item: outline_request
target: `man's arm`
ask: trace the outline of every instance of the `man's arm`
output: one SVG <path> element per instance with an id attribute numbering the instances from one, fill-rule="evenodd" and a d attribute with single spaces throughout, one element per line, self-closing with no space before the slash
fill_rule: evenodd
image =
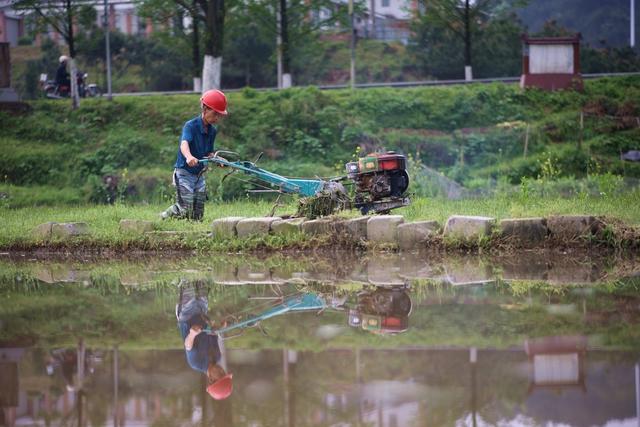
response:
<path id="1" fill-rule="evenodd" d="M 180 144 L 180 150 L 181 152 L 184 156 L 188 165 L 192 167 L 198 164 L 198 160 L 191 154 L 188 141 L 186 140 L 182 140 Z"/>
<path id="2" fill-rule="evenodd" d="M 185 339 L 184 346 L 185 346 L 185 350 L 189 351 L 192 350 L 194 342 L 196 336 L 202 332 L 202 328 L 198 325 L 193 325 L 190 330 L 189 333 Z"/>

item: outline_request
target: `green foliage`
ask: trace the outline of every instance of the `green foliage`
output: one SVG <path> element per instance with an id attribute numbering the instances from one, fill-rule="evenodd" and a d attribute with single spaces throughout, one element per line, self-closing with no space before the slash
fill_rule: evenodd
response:
<path id="1" fill-rule="evenodd" d="M 191 69 L 191 59 L 189 55 L 188 40 L 184 38 L 167 36 L 161 32 L 150 38 L 140 35 L 127 35 L 113 31 L 110 35 L 110 48 L 113 53 L 112 63 L 113 83 L 113 91 L 124 91 L 152 90 L 156 91 L 177 90 L 184 90 L 190 87 L 192 76 L 184 71 Z M 85 65 L 98 66 L 100 71 L 96 75 L 103 75 L 106 68 L 104 61 L 105 55 L 104 30 L 96 29 L 91 32 L 83 34 L 78 41 L 78 47 L 80 54 L 80 58 Z M 135 74 L 139 76 L 138 81 L 126 80 L 126 75 Z"/>
<path id="2" fill-rule="evenodd" d="M 424 166 L 477 191 L 496 187 L 496 183 L 519 185 L 523 177 L 546 183 L 550 188 L 568 188 L 570 195 L 584 187 L 569 182 L 609 173 L 627 178 L 640 178 L 640 164 L 619 161 L 620 154 L 636 147 L 640 130 L 630 120 L 640 112 L 637 77 L 585 81 L 585 92 L 545 92 L 537 90 L 522 91 L 513 85 L 496 84 L 425 88 L 322 91 L 313 87 L 274 92 L 261 92 L 249 89 L 229 95 L 229 115 L 219 126 L 216 148 L 237 151 L 240 159 L 254 159 L 261 152 L 265 152 L 260 166 L 287 176 L 311 177 L 344 174 L 343 165 L 357 149 L 365 153 L 391 149 L 411 156 L 417 172 Z M 33 112 L 22 117 L 0 113 L 0 171 L 5 182 L 23 185 L 55 185 L 77 189 L 86 199 L 103 202 L 107 200 L 166 202 L 171 198 L 170 176 L 183 123 L 198 113 L 198 96 L 180 96 L 120 97 L 111 102 L 101 99 L 87 99 L 76 112 L 67 105 L 52 101 L 39 101 L 33 104 Z M 238 173 L 220 185 L 223 172 L 210 172 L 208 183 L 210 198 L 218 200 L 242 199 L 252 185 L 237 181 Z M 432 196 L 442 191 L 417 177 L 412 182 L 409 191 Z M 104 195 L 107 177 L 121 177 L 126 168 L 128 178 L 110 189 L 113 198 Z M 584 111 L 584 131 L 580 131 L 580 111 Z M 588 184 L 585 191 L 595 191 L 596 184 Z"/>
<path id="3" fill-rule="evenodd" d="M 423 70 L 423 74 L 441 79 L 464 79 L 464 65 L 472 65 L 474 78 L 483 77 L 512 76 L 517 75 L 520 69 L 520 56 L 521 48 L 519 35 L 525 30 L 514 13 L 508 14 L 503 10 L 501 2 L 493 0 L 473 3 L 454 0 L 424 1 L 424 11 L 419 11 L 412 23 L 412 35 L 410 48 L 415 57 L 416 66 Z M 465 54 L 465 48 L 469 48 L 469 59 Z M 465 35 L 468 27 L 468 41 Z M 468 6 L 468 15 L 464 12 Z"/>
<path id="4" fill-rule="evenodd" d="M 627 44 L 629 40 L 629 2 L 625 0 L 611 0 L 605 3 L 595 0 L 583 0 L 579 2 L 571 0 L 530 0 L 527 5 L 517 12 L 520 17 L 533 34 L 539 32 L 546 35 L 573 34 L 580 32 L 585 42 L 594 45 L 602 43 L 613 46 L 619 46 Z M 564 33 L 557 29 L 564 29 Z M 554 26 L 556 31 L 551 31 Z"/>
<path id="5" fill-rule="evenodd" d="M 9 138 L 0 138 L 0 144 L 8 149 L 0 150 L 0 170 L 2 174 L 2 180 L 7 183 L 18 185 L 45 184 L 54 181 L 68 184 L 65 174 L 70 166 L 68 156 L 70 154 L 51 145 L 26 144 L 17 139 Z"/>

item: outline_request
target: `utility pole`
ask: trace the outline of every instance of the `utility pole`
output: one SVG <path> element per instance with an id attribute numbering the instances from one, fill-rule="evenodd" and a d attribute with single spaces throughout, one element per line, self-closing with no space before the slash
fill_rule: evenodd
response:
<path id="1" fill-rule="evenodd" d="M 281 25 L 280 6 L 279 1 L 276 6 L 276 20 L 277 30 L 276 43 L 277 47 L 276 51 L 277 55 L 277 88 L 282 90 L 282 76 L 283 72 L 282 61 L 282 46 Z"/>
<path id="2" fill-rule="evenodd" d="M 635 0 L 630 0 L 630 45 L 632 48 L 635 47 Z"/>
<path id="3" fill-rule="evenodd" d="M 356 32 L 354 18 L 354 9 L 353 0 L 349 0 L 349 12 L 351 32 L 351 36 L 350 47 L 351 51 L 350 64 L 350 86 L 352 89 L 355 88 L 355 56 L 356 36 Z"/>
<path id="4" fill-rule="evenodd" d="M 112 94 L 111 71 L 110 43 L 110 32 L 108 14 L 108 0 L 104 0 L 104 19 L 105 41 L 105 60 L 106 64 L 107 94 L 107 98 L 110 102 L 112 99 Z"/>

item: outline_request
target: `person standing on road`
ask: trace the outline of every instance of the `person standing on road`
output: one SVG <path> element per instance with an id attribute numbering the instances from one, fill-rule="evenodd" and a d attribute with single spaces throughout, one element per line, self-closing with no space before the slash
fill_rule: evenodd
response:
<path id="1" fill-rule="evenodd" d="M 206 390 L 210 396 L 217 400 L 224 400 L 232 394 L 232 374 L 227 374 L 224 368 L 219 363 L 222 357 L 220 346 L 219 336 L 213 332 L 204 330 L 211 323 L 207 315 L 208 309 L 207 288 L 205 284 L 196 281 L 195 283 L 184 281 L 179 284 L 180 295 L 176 311 L 176 315 L 178 322 L 178 328 L 183 339 L 187 362 L 192 369 L 204 373 L 207 377 L 207 386 Z"/>
<path id="2" fill-rule="evenodd" d="M 201 114 L 185 123 L 180 140 L 176 162 L 174 166 L 173 183 L 176 188 L 176 203 L 160 214 L 162 219 L 173 217 L 190 219 L 199 221 L 203 219 L 206 196 L 206 185 L 204 176 L 205 166 L 197 160 L 213 155 L 215 138 L 218 130 L 214 125 L 218 123 L 221 118 L 227 115 L 227 98 L 221 90 L 213 89 L 204 93 L 201 98 Z"/>

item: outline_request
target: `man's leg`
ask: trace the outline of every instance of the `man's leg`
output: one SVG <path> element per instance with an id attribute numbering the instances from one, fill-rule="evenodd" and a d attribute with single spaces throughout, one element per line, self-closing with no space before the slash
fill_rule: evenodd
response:
<path id="1" fill-rule="evenodd" d="M 160 214 L 162 219 L 166 219 L 171 217 L 182 218 L 190 218 L 193 216 L 194 196 L 194 185 L 197 178 L 187 172 L 180 172 L 176 169 L 174 172 L 174 184 L 176 188 L 176 203 Z"/>
<path id="2" fill-rule="evenodd" d="M 206 184 L 204 175 L 200 175 L 194 187 L 193 212 L 192 220 L 201 221 L 203 218 L 206 199 Z"/>

